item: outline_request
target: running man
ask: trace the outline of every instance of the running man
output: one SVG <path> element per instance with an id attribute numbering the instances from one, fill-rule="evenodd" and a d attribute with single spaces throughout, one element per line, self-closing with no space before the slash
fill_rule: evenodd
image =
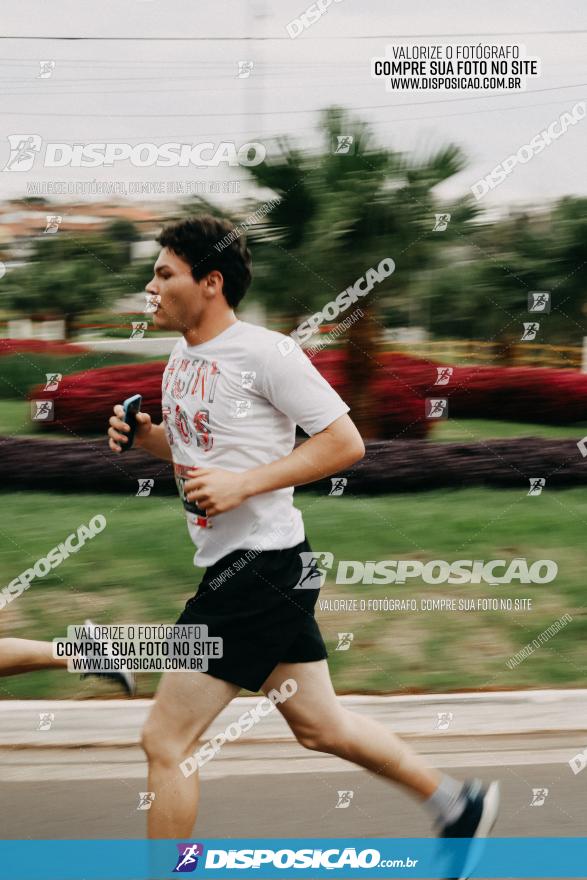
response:
<path id="1" fill-rule="evenodd" d="M 148 833 L 151 838 L 190 839 L 198 807 L 198 773 L 183 774 L 179 766 L 196 750 L 198 739 L 241 688 L 267 693 L 292 678 L 298 685 L 294 695 L 277 706 L 302 746 L 342 757 L 410 790 L 430 812 L 442 837 L 485 837 L 497 819 L 498 783 L 483 789 L 477 781 L 463 783 L 431 768 L 391 731 L 370 719 L 347 710 L 338 700 L 329 676 L 326 649 L 314 616 L 319 583 L 297 589 L 312 553 L 300 512 L 293 504 L 294 487 L 340 473 L 364 456 L 365 447 L 344 403 L 290 337 L 237 319 L 235 312 L 251 282 L 251 258 L 244 241 L 228 222 L 200 215 L 165 227 L 157 240 L 161 247 L 147 291 L 153 304 L 155 328 L 182 333 L 171 354 L 162 379 L 162 423 L 154 426 L 148 413 L 139 414 L 135 443 L 153 455 L 172 462 L 185 509 L 188 531 L 196 547 L 194 564 L 207 569 L 194 597 L 189 600 L 177 623 L 207 625 L 209 635 L 223 638 L 223 658 L 210 660 L 208 672 L 169 671 L 163 675 L 142 738 L 149 765 L 149 789 L 157 794 L 148 813 Z M 118 454 L 126 440 L 122 406 L 115 406 L 108 431 L 110 448 Z M 296 424 L 309 436 L 294 450 Z"/>

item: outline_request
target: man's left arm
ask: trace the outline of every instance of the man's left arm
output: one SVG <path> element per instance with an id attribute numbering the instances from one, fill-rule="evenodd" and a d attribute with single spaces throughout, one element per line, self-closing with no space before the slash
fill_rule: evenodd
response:
<path id="1" fill-rule="evenodd" d="M 252 469 L 243 475 L 249 490 L 248 497 L 277 489 L 310 483 L 338 473 L 364 457 L 365 447 L 360 434 L 350 417 L 346 414 L 341 416 L 322 431 L 309 438 L 295 449 L 289 455 L 269 464 Z"/>
<path id="2" fill-rule="evenodd" d="M 199 468 L 185 486 L 188 499 L 195 501 L 211 516 L 225 512 L 237 506 L 250 497 L 283 488 L 307 484 L 340 472 L 362 458 L 365 453 L 365 447 L 360 434 L 347 413 L 335 420 L 323 430 L 309 438 L 287 455 L 273 462 L 239 473 L 216 469 Z"/>

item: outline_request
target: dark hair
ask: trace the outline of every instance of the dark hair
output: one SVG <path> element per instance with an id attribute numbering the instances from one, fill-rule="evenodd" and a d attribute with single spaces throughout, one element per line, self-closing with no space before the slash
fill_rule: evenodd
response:
<path id="1" fill-rule="evenodd" d="M 244 237 L 238 233 L 232 223 L 207 215 L 199 215 L 181 220 L 165 226 L 156 240 L 163 247 L 168 248 L 190 265 L 193 278 L 198 281 L 214 270 L 221 272 L 224 280 L 223 293 L 229 305 L 234 308 L 238 305 L 244 296 L 252 280 L 251 265 L 251 256 Z"/>

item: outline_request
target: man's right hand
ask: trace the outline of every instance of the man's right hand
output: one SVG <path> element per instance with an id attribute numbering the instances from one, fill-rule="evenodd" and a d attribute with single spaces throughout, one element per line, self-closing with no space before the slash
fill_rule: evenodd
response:
<path id="1" fill-rule="evenodd" d="M 109 446 L 112 451 L 117 453 L 121 453 L 121 445 L 128 443 L 128 437 L 126 436 L 130 430 L 129 425 L 123 420 L 124 412 L 122 405 L 116 405 L 114 408 L 114 415 L 110 417 L 109 422 L 110 426 L 108 430 Z M 151 432 L 152 428 L 151 418 L 149 414 L 142 412 L 137 412 L 136 417 L 137 425 L 135 433 L 134 443 L 140 445 L 142 440 Z"/>

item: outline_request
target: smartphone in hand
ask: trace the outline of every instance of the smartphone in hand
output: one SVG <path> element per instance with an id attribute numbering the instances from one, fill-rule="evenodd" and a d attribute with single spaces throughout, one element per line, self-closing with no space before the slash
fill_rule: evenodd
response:
<path id="1" fill-rule="evenodd" d="M 136 416 L 140 409 L 142 401 L 142 397 L 139 393 L 126 399 L 123 403 L 123 408 L 124 412 L 123 419 L 129 426 L 130 430 L 127 434 L 127 443 L 121 443 L 121 453 L 132 448 L 134 440 L 137 424 Z"/>

